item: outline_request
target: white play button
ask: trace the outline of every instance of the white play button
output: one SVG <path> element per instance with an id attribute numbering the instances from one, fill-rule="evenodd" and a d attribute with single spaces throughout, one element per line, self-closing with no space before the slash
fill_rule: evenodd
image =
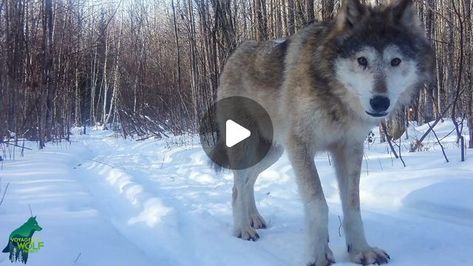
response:
<path id="1" fill-rule="evenodd" d="M 227 120 L 226 123 L 226 130 L 225 143 L 227 147 L 231 147 L 250 137 L 251 133 L 250 130 L 249 130 L 242 126 L 232 120 Z"/>
<path id="2" fill-rule="evenodd" d="M 199 130 L 200 141 L 205 152 L 208 156 L 217 166 L 234 170 L 242 170 L 253 166 L 263 160 L 273 146 L 272 142 L 273 138 L 273 127 L 271 119 L 269 115 L 261 105 L 251 99 L 237 96 L 221 99 L 210 106 L 201 120 Z"/>

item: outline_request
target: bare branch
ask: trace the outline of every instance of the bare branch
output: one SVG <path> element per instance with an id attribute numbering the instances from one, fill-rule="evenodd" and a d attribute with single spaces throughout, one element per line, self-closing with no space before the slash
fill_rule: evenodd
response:
<path id="1" fill-rule="evenodd" d="M 0 200 L 0 207 L 4 201 L 8 188 L 10 183 L 7 183 L 3 192 L 2 198 Z"/>
<path id="2" fill-rule="evenodd" d="M 427 123 L 427 124 L 431 130 L 435 137 L 437 141 L 440 146 L 444 157 L 447 163 L 449 162 L 449 161 L 446 154 L 443 146 L 436 133 L 432 127 L 431 127 L 430 123 Z"/>

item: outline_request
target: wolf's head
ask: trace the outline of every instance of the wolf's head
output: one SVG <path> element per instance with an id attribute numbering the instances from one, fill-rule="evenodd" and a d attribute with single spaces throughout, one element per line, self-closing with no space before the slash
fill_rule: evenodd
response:
<path id="1" fill-rule="evenodd" d="M 424 30 L 416 14 L 411 0 L 399 0 L 388 6 L 382 7 L 370 7 L 360 4 L 359 0 L 345 0 L 335 22 L 335 28 L 331 43 L 334 50 L 332 65 L 336 80 L 343 86 L 351 97 L 347 98 L 347 103 L 365 119 L 374 120 L 385 117 L 399 106 L 409 103 L 412 94 L 430 78 L 432 69 L 432 50 L 425 37 Z"/>
<path id="2" fill-rule="evenodd" d="M 31 216 L 25 224 L 26 225 L 33 231 L 41 231 L 42 229 L 42 227 L 40 227 L 36 219 L 36 216 L 32 217 Z"/>

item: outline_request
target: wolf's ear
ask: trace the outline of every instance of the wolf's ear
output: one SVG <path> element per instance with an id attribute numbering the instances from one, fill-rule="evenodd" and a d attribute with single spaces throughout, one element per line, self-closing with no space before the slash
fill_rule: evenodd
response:
<path id="1" fill-rule="evenodd" d="M 366 7 L 361 4 L 359 0 L 344 0 L 337 16 L 337 29 L 342 30 L 348 28 L 352 28 L 355 24 L 361 20 L 366 11 Z"/>
<path id="2" fill-rule="evenodd" d="M 414 1 L 410 0 L 395 0 L 391 8 L 391 14 L 392 18 L 395 23 L 400 23 L 405 26 L 412 29 L 422 29 L 421 23 L 416 13 L 414 5 Z"/>

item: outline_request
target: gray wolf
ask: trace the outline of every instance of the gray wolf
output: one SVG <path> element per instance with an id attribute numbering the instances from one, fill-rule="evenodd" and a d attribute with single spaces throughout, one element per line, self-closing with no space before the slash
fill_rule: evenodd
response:
<path id="1" fill-rule="evenodd" d="M 254 166 L 243 170 L 233 170 L 234 182 L 232 202 L 234 225 L 234 235 L 245 240 L 255 240 L 259 238 L 257 230 L 266 227 L 265 221 L 256 208 L 253 187 L 258 175 L 278 160 L 285 150 L 292 165 L 305 211 L 305 252 L 304 263 L 308 265 L 325 266 L 335 262 L 329 243 L 328 224 L 328 208 L 313 158 L 317 152 L 329 151 L 334 161 L 343 211 L 343 226 L 350 260 L 359 264 L 385 264 L 391 259 L 384 250 L 369 245 L 365 237 L 360 210 L 359 183 L 364 141 L 370 129 L 405 105 L 409 104 L 412 96 L 431 78 L 433 60 L 432 51 L 411 0 L 400 0 L 387 5 L 374 7 L 363 5 L 357 0 L 346 0 L 332 22 L 314 23 L 282 41 L 245 42 L 230 56 L 221 75 L 217 98 L 221 99 L 231 96 L 247 97 L 260 103 L 269 113 L 274 125 L 274 138 L 271 150 L 264 159 Z M 240 155 L 228 154 L 229 158 L 236 158 Z"/>

